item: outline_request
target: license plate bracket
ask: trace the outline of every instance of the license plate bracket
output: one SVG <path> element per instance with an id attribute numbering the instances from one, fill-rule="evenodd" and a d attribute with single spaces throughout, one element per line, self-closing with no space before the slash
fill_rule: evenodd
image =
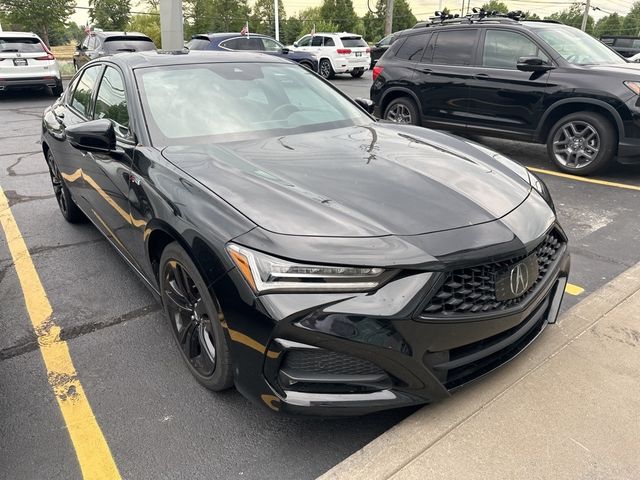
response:
<path id="1" fill-rule="evenodd" d="M 362 56 L 362 52 L 355 52 L 355 56 L 357 57 L 361 57 Z"/>
<path id="2" fill-rule="evenodd" d="M 17 58 L 13 59 L 14 66 L 27 66 L 27 59 L 23 58 Z"/>

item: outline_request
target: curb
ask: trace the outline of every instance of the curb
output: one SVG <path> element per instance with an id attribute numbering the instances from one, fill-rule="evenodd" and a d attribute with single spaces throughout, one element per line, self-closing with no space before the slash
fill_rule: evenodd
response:
<path id="1" fill-rule="evenodd" d="M 445 401 L 425 406 L 362 448 L 321 476 L 318 480 L 369 480 L 390 478 L 458 427 L 473 417 L 543 365 L 611 311 L 635 293 L 640 291 L 640 262 L 584 299 L 561 316 L 556 326 L 552 325 L 544 331 L 536 341 L 510 362 L 510 366 L 497 369 L 479 381 L 470 384 Z"/>

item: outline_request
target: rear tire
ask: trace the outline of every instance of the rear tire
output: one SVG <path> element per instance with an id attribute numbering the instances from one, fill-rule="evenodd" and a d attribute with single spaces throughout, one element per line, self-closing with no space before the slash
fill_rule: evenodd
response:
<path id="1" fill-rule="evenodd" d="M 319 64 L 319 75 L 326 79 L 332 79 L 335 75 L 335 73 L 331 65 L 331 64 L 330 60 L 325 58 L 326 59 L 321 59 L 320 63 Z"/>
<path id="2" fill-rule="evenodd" d="M 413 100 L 408 97 L 399 97 L 390 102 L 385 111 L 383 118 L 395 123 L 408 124 L 419 126 L 422 125 L 418 108 Z"/>
<path id="3" fill-rule="evenodd" d="M 357 69 L 351 72 L 350 73 L 353 78 L 358 78 L 362 77 L 364 73 L 364 69 Z"/>
<path id="4" fill-rule="evenodd" d="M 60 173 L 51 150 L 46 151 L 46 157 L 54 193 L 61 212 L 66 221 L 73 224 L 86 222 L 86 217 L 74 201 Z"/>
<path id="5" fill-rule="evenodd" d="M 547 141 L 547 154 L 560 171 L 576 175 L 590 175 L 612 163 L 616 151 L 617 137 L 615 129 L 611 122 L 601 114 L 593 112 L 584 111 L 570 114 L 562 118 L 551 128 Z"/>

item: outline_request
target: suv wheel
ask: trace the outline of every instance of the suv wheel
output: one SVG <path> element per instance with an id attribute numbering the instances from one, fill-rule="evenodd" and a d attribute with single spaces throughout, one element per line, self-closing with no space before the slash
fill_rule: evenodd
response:
<path id="1" fill-rule="evenodd" d="M 384 119 L 397 123 L 417 125 L 421 124 L 418 108 L 413 100 L 407 97 L 401 97 L 392 101 L 387 107 L 384 114 Z"/>
<path id="2" fill-rule="evenodd" d="M 356 69 L 351 72 L 350 73 L 353 78 L 359 78 L 363 76 L 364 72 L 364 68 L 359 68 L 357 69 Z"/>
<path id="3" fill-rule="evenodd" d="M 561 171 L 579 175 L 588 175 L 601 169 L 611 162 L 615 153 L 616 134 L 613 125 L 602 115 L 591 112 L 577 112 L 564 117 L 555 124 L 550 131 L 547 143 L 547 153 Z"/>
<path id="4" fill-rule="evenodd" d="M 319 73 L 322 77 L 326 79 L 330 79 L 334 77 L 335 74 L 331 65 L 331 63 L 329 59 L 322 59 L 319 64 Z"/>

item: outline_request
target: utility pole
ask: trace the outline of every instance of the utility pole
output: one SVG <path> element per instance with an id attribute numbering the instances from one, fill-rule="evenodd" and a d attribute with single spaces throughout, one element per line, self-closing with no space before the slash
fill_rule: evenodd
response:
<path id="1" fill-rule="evenodd" d="M 278 0 L 274 0 L 275 18 L 275 38 L 278 42 L 280 40 L 279 37 L 279 2 Z"/>
<path id="2" fill-rule="evenodd" d="M 590 0 L 586 0 L 585 5 L 585 10 L 582 21 L 581 30 L 586 32 L 586 28 L 589 14 L 590 4 Z"/>
<path id="3" fill-rule="evenodd" d="M 384 35 L 386 36 L 392 34 L 393 24 L 393 16 L 394 0 L 387 0 L 386 5 L 386 11 Z"/>
<path id="4" fill-rule="evenodd" d="M 163 50 L 182 50 L 184 47 L 183 23 L 182 0 L 160 0 L 161 41 Z"/>

